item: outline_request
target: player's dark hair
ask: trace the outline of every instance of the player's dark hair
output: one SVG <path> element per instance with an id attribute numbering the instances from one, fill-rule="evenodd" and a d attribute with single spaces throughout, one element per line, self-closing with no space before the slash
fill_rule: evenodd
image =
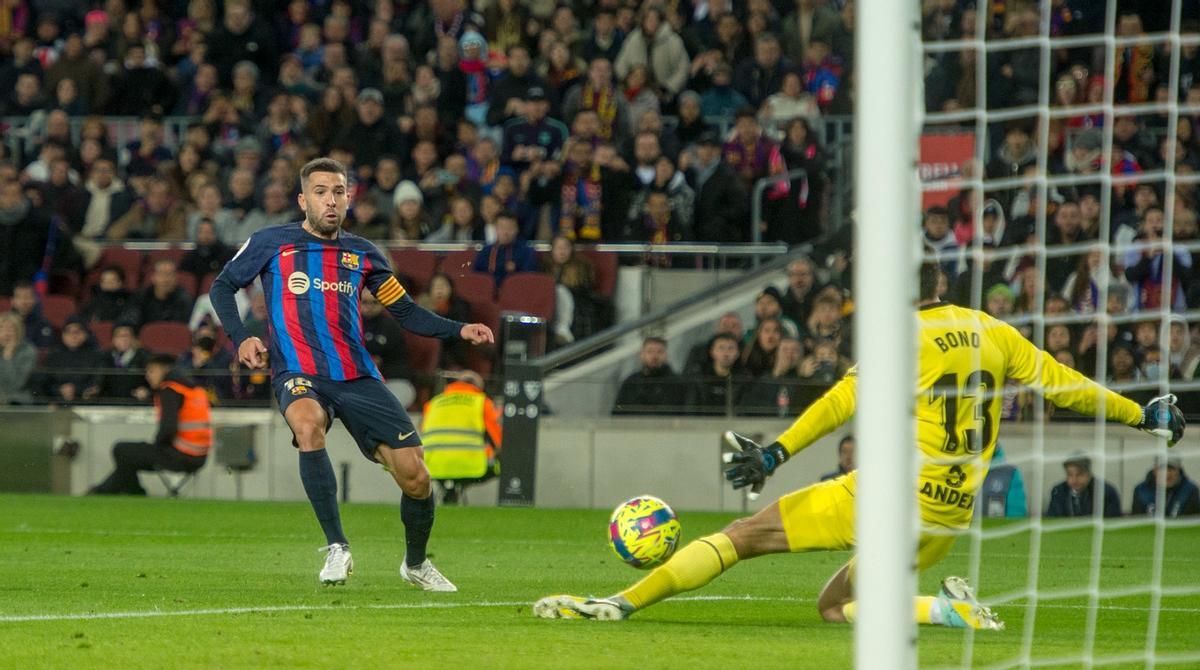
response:
<path id="1" fill-rule="evenodd" d="M 348 174 L 344 165 L 338 161 L 331 158 L 323 157 L 311 160 L 302 167 L 300 172 L 300 176 L 302 188 L 306 186 L 308 177 L 312 174 L 319 172 L 336 174 L 340 175 L 348 181 Z"/>
<path id="2" fill-rule="evenodd" d="M 939 299 L 938 290 L 939 279 L 943 275 L 940 266 L 934 261 L 924 261 L 920 268 L 919 291 L 919 297 L 922 301 Z"/>
<path id="3" fill-rule="evenodd" d="M 161 366 L 171 368 L 176 365 L 176 357 L 170 354 L 160 354 L 153 354 L 147 361 L 147 367 L 154 366 Z"/>

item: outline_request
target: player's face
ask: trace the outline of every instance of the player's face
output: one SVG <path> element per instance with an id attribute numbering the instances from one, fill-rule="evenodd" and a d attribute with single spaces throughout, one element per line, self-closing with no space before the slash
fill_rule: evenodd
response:
<path id="1" fill-rule="evenodd" d="M 327 172 L 313 172 L 307 179 L 304 190 L 299 197 L 299 203 L 306 213 L 306 223 L 315 232 L 323 236 L 333 236 L 341 226 L 346 216 L 349 200 L 347 181 L 343 175 Z"/>

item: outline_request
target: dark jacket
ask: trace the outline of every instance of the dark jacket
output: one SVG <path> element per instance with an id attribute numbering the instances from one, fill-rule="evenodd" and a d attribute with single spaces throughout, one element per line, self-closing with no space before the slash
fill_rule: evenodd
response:
<path id="1" fill-rule="evenodd" d="M 179 270 L 190 273 L 196 277 L 198 283 L 207 275 L 211 273 L 219 273 L 225 264 L 232 258 L 234 251 L 229 247 L 219 241 L 211 245 L 197 246 L 186 254 L 180 261 Z"/>
<path id="2" fill-rule="evenodd" d="M 376 123 L 368 126 L 356 119 L 354 123 L 337 135 L 332 146 L 344 146 L 352 152 L 356 163 L 362 165 L 375 165 L 380 157 L 386 153 L 395 153 L 399 155 L 407 155 L 404 136 L 396 125 L 382 116 Z"/>
<path id="3" fill-rule="evenodd" d="M 496 287 L 500 286 L 509 274 L 520 272 L 533 272 L 537 271 L 535 250 L 522 240 L 518 240 L 510 245 L 489 244 L 479 251 L 472 266 L 473 271 L 491 274 L 495 279 Z"/>
<path id="4" fill-rule="evenodd" d="M 137 388 L 147 386 L 144 376 L 144 369 L 149 356 L 145 350 L 138 348 L 125 355 L 112 351 L 104 352 L 103 357 L 107 369 L 103 376 L 99 397 L 103 401 L 130 402 L 135 400 L 133 393 Z"/>
<path id="5" fill-rule="evenodd" d="M 740 370 L 736 369 L 727 377 L 719 377 L 714 372 L 711 362 L 704 369 L 701 374 L 692 378 L 688 386 L 686 413 L 697 415 L 725 415 L 729 409 L 738 407 L 744 384 L 740 376 Z"/>
<path id="6" fill-rule="evenodd" d="M 101 291 L 98 285 L 92 288 L 92 297 L 79 313 L 85 322 L 104 321 L 114 322 L 124 320 L 130 320 L 136 316 L 136 309 L 133 296 L 128 290 L 122 289 L 111 292 Z"/>
<path id="7" fill-rule="evenodd" d="M 157 321 L 169 321 L 186 323 L 190 318 L 192 307 L 192 300 L 182 287 L 178 287 L 165 299 L 160 300 L 156 297 L 152 286 L 148 286 L 137 295 L 135 304 L 138 326 Z"/>
<path id="8" fill-rule="evenodd" d="M 372 318 L 363 318 L 363 337 L 367 351 L 377 363 L 381 373 L 388 379 L 403 379 L 412 377 L 407 360 L 407 353 L 402 327 L 389 314 L 381 313 Z"/>
<path id="9" fill-rule="evenodd" d="M 659 368 L 651 370 L 642 369 L 628 376 L 621 384 L 612 410 L 612 415 L 673 414 L 681 409 L 682 392 L 681 380 L 667 364 Z"/>
<path id="10" fill-rule="evenodd" d="M 37 375 L 36 383 L 31 384 L 37 395 L 48 401 L 59 401 L 64 400 L 59 392 L 60 387 L 66 384 L 73 384 L 75 388 L 75 403 L 80 400 L 85 390 L 101 385 L 101 371 L 104 366 L 103 358 L 93 342 L 89 341 L 77 349 L 68 349 L 61 344 L 50 352 Z"/>
<path id="11" fill-rule="evenodd" d="M 749 225 L 748 198 L 741 180 L 728 165 L 721 163 L 711 175 L 701 183 L 699 170 L 689 170 L 689 183 L 696 192 L 696 200 L 693 229 L 697 241 L 712 242 L 741 242 L 749 240 Z"/>
<path id="12" fill-rule="evenodd" d="M 488 124 L 495 127 L 503 126 L 507 122 L 516 117 L 506 114 L 505 109 L 510 99 L 524 99 L 529 88 L 536 86 L 541 88 L 549 93 L 550 89 L 546 81 L 531 70 L 523 76 L 519 77 L 508 75 L 496 82 L 490 89 L 488 94 L 489 106 L 486 119 Z"/>
<path id="13" fill-rule="evenodd" d="M 1093 512 L 1094 494 L 1096 479 L 1093 478 L 1086 488 L 1078 494 L 1074 494 L 1065 482 L 1060 483 L 1051 490 L 1050 500 L 1046 514 L 1047 517 L 1068 517 L 1091 516 Z M 1118 517 L 1122 515 L 1119 492 L 1112 484 L 1104 481 L 1104 517 Z"/>
<path id="14" fill-rule="evenodd" d="M 1180 483 L 1165 490 L 1165 518 L 1171 518 L 1200 514 L 1200 488 L 1180 469 Z M 1146 476 L 1145 480 L 1134 488 L 1131 513 L 1137 515 L 1155 515 L 1157 482 L 1153 468 Z"/>

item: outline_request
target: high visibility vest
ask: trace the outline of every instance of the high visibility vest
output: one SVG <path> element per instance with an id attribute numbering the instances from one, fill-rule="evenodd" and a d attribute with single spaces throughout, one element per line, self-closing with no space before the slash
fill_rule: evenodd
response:
<path id="1" fill-rule="evenodd" d="M 161 384 L 162 388 L 169 389 L 181 395 L 184 400 L 178 416 L 178 426 L 173 445 L 179 452 L 193 456 L 206 456 L 213 443 L 210 405 L 205 389 L 201 387 L 190 387 L 174 381 L 166 381 Z M 156 395 L 155 400 L 156 416 L 161 422 L 161 403 Z"/>
<path id="2" fill-rule="evenodd" d="M 473 479 L 485 476 L 494 465 L 493 452 L 485 437 L 484 407 L 488 400 L 482 392 L 455 389 L 453 384 L 447 391 L 431 399 L 425 407 L 422 429 L 425 463 L 433 479 Z"/>

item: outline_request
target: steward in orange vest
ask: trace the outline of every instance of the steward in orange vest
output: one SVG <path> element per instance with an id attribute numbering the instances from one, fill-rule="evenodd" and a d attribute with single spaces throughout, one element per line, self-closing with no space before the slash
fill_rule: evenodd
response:
<path id="1" fill-rule="evenodd" d="M 95 494 L 121 494 L 146 495 L 138 479 L 138 472 L 161 470 L 180 472 L 193 472 L 202 467 L 212 444 L 211 410 L 205 389 L 173 369 L 176 360 L 172 356 L 155 355 L 147 363 L 146 378 L 149 385 L 154 391 L 154 402 L 158 424 L 158 428 L 153 442 L 118 442 L 113 449 L 115 469 L 104 481 L 90 491 Z"/>

